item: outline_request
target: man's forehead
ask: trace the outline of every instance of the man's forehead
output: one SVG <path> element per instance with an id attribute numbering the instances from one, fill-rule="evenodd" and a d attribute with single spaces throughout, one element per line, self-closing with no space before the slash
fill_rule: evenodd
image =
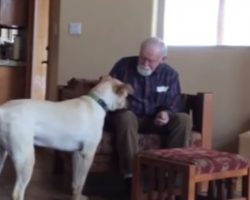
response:
<path id="1" fill-rule="evenodd" d="M 161 51 L 159 47 L 155 45 L 153 46 L 152 44 L 151 46 L 143 47 L 145 48 L 141 49 L 140 55 L 143 56 L 148 57 L 148 56 L 150 57 L 157 56 L 161 55 Z"/>

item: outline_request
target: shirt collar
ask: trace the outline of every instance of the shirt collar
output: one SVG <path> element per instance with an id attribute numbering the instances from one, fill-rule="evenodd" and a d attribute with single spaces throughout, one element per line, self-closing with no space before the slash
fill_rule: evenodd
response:
<path id="1" fill-rule="evenodd" d="M 155 73 L 157 75 L 161 73 L 162 65 L 162 63 L 160 63 L 155 70 L 153 74 Z"/>

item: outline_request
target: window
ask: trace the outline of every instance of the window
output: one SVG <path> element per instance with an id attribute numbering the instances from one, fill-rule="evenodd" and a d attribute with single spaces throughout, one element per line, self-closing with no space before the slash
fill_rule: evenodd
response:
<path id="1" fill-rule="evenodd" d="M 188 45 L 188 46 L 227 45 L 250 46 L 250 0 L 165 0 L 164 10 L 163 37 L 168 45 L 179 45 L 183 46 Z"/>

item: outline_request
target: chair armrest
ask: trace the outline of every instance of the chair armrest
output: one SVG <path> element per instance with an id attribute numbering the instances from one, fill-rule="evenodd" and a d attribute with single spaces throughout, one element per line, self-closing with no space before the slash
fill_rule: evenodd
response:
<path id="1" fill-rule="evenodd" d="M 183 108 L 182 106 L 182 111 L 188 113 L 192 116 L 193 124 L 193 131 L 197 132 L 201 134 L 201 146 L 205 148 L 211 148 L 212 146 L 212 136 L 213 120 L 212 122 L 213 114 L 213 94 L 211 93 L 198 93 L 194 95 L 188 94 L 183 94 L 182 97 L 182 102 Z"/>
<path id="2" fill-rule="evenodd" d="M 200 95 L 204 96 L 203 97 L 203 105 L 202 122 L 202 128 L 201 132 L 202 136 L 202 147 L 207 148 L 212 148 L 212 143 L 213 125 L 213 94 L 211 93 L 204 93 Z"/>

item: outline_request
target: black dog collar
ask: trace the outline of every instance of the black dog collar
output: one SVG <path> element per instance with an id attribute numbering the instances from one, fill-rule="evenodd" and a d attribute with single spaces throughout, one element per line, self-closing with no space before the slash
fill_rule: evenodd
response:
<path id="1" fill-rule="evenodd" d="M 89 93 L 88 96 L 95 100 L 105 111 L 108 111 L 107 104 L 100 98 L 95 94 L 93 93 Z"/>

